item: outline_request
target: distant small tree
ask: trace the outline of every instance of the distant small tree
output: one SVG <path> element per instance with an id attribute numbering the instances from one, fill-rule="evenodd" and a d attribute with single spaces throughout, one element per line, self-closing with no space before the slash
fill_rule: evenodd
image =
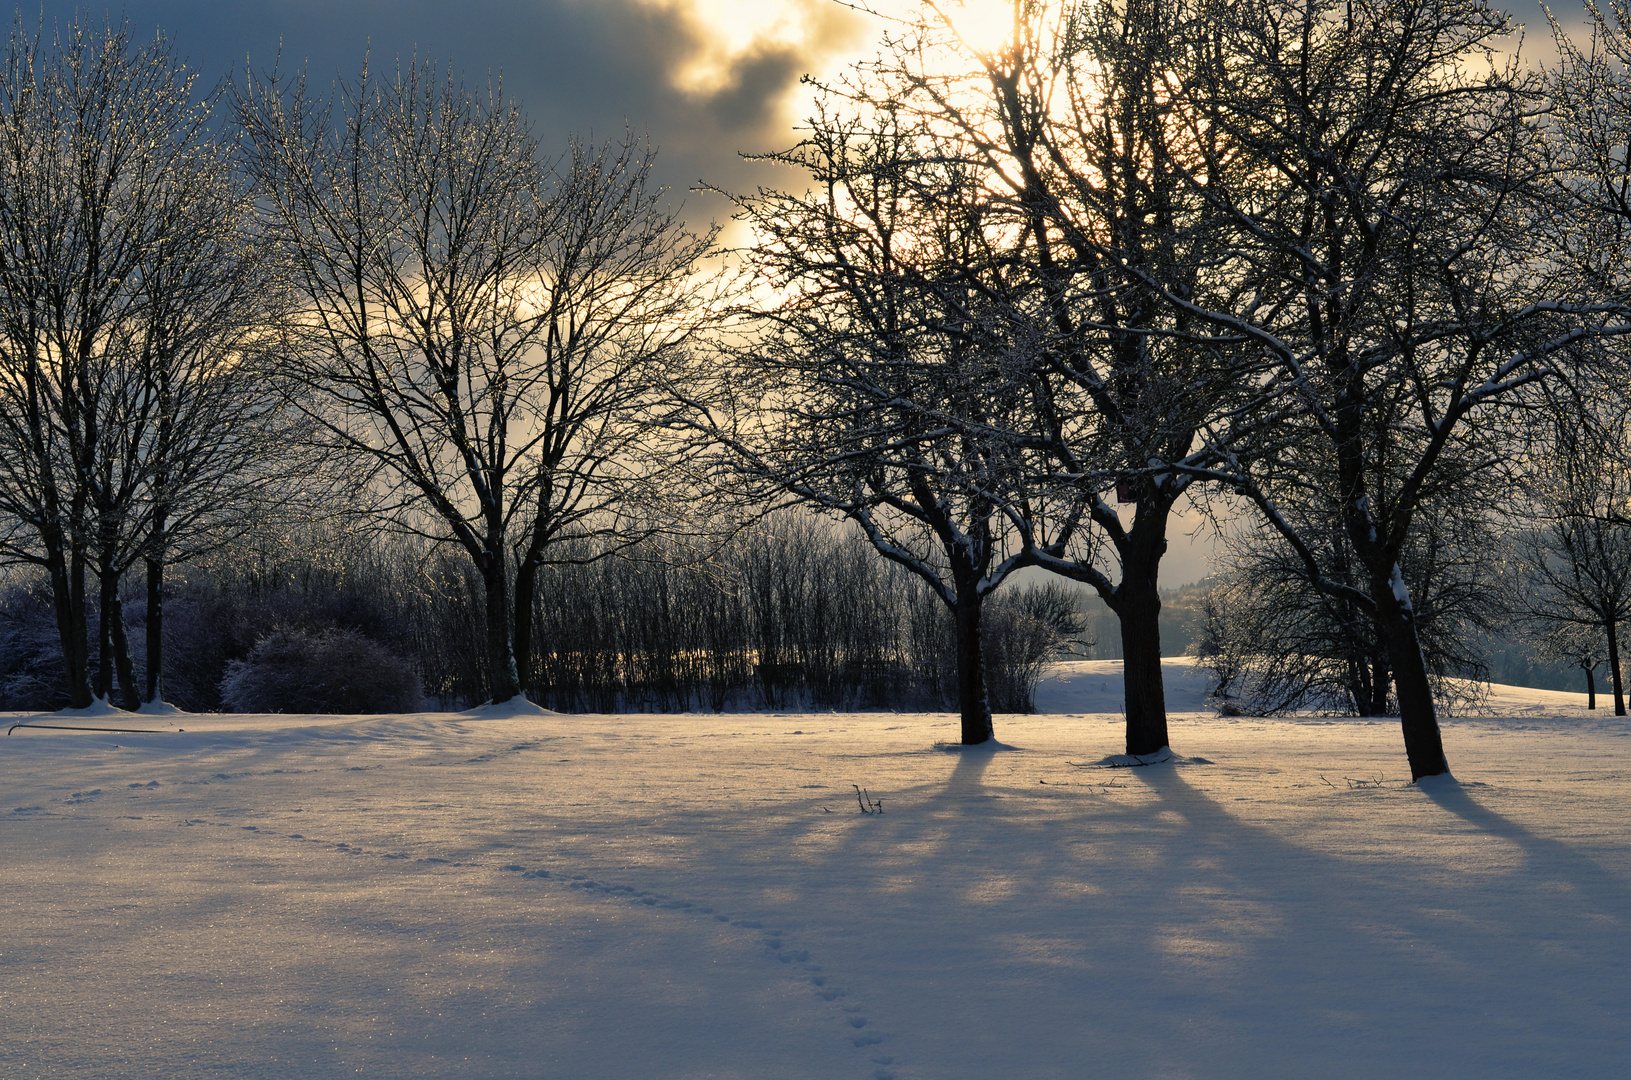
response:
<path id="1" fill-rule="evenodd" d="M 1529 516 L 1537 524 L 1518 533 L 1514 541 L 1520 565 L 1518 591 L 1520 614 L 1554 653 L 1565 655 L 1587 672 L 1588 692 L 1595 693 L 1590 683 L 1595 651 L 1582 634 L 1597 635 L 1607 665 L 1616 715 L 1627 715 L 1622 660 L 1622 632 L 1631 616 L 1631 477 L 1625 459 L 1631 446 L 1631 420 L 1622 401 L 1613 401 L 1611 416 L 1570 414 L 1558 416 L 1543 466 L 1532 483 Z"/>
<path id="2" fill-rule="evenodd" d="M 1575 624 L 1560 624 L 1543 621 L 1530 627 L 1529 637 L 1532 644 L 1534 658 L 1543 662 L 1558 663 L 1579 669 L 1584 677 L 1589 711 L 1597 708 L 1597 671 L 1605 662 L 1605 642 L 1603 636 L 1593 629 Z"/>

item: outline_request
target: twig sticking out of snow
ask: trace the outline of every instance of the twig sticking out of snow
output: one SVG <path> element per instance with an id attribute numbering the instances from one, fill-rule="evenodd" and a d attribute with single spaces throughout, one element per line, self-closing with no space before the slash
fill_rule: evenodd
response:
<path id="1" fill-rule="evenodd" d="M 872 800 L 868 792 L 856 785 L 852 784 L 855 789 L 861 813 L 868 815 L 876 814 L 880 815 L 883 813 L 882 800 Z"/>
<path id="2" fill-rule="evenodd" d="M 1391 783 L 1401 787 L 1408 786 L 1408 781 L 1399 780 L 1389 781 L 1380 773 L 1370 778 L 1364 778 L 1344 777 L 1350 790 L 1358 789 L 1381 788 L 1387 786 Z"/>
<path id="3" fill-rule="evenodd" d="M 1147 755 L 1112 755 L 1100 761 L 1091 763 L 1077 763 L 1066 760 L 1066 764 L 1076 768 L 1120 768 L 1143 767 L 1172 762 L 1184 762 L 1169 750 L 1163 750 Z M 1196 763 L 1212 763 L 1204 759 L 1190 759 Z"/>

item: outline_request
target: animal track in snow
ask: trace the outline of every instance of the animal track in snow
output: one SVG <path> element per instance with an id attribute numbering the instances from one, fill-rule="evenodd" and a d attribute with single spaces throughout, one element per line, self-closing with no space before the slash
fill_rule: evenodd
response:
<path id="1" fill-rule="evenodd" d="M 585 874 L 571 874 L 509 862 L 496 868 L 516 876 L 518 880 L 543 881 L 599 897 L 608 902 L 622 901 L 634 907 L 669 911 L 712 920 L 755 935 L 768 959 L 802 970 L 814 997 L 828 1004 L 846 1000 L 849 994 L 842 987 L 832 985 L 820 966 L 811 962 L 809 950 L 793 944 L 784 928 L 766 926 L 761 920 L 737 917 L 691 900 L 627 884 L 600 881 Z M 411 861 L 429 868 L 478 866 L 432 855 L 417 856 L 407 851 L 372 852 L 346 842 L 323 840 L 300 833 L 276 834 L 256 825 L 238 825 L 239 830 L 257 835 L 317 845 L 340 855 L 376 857 L 385 860 Z M 878 1047 L 890 1037 L 874 1028 L 862 1005 L 851 1003 L 837 1007 L 850 1042 L 857 1050 Z M 867 1080 L 894 1080 L 893 1057 L 878 1054 L 870 1062 L 878 1067 Z M 182 824 L 228 827 L 229 823 L 190 819 Z M 16 812 L 26 812 L 40 808 L 17 808 Z"/>
<path id="2" fill-rule="evenodd" d="M 666 893 L 640 889 L 632 885 L 602 882 L 583 874 L 570 874 L 563 878 L 541 869 L 529 869 L 518 863 L 508 863 L 499 868 L 523 877 L 565 881 L 566 887 L 601 896 L 608 901 L 622 900 L 636 907 L 672 910 L 707 917 L 740 930 L 756 933 L 767 956 L 790 966 L 796 965 L 805 972 L 815 997 L 829 1003 L 848 998 L 847 990 L 831 985 L 819 965 L 811 963 L 809 950 L 792 946 L 784 929 L 765 926 L 762 921 L 749 918 L 734 918 L 729 914 L 715 911 L 712 907 L 673 897 Z M 844 1023 L 851 1030 L 850 1041 L 857 1050 L 878 1046 L 887 1040 L 888 1036 L 871 1028 L 871 1022 L 858 1003 L 841 1006 Z M 871 1063 L 880 1066 L 868 1080 L 894 1080 L 896 1073 L 887 1067 L 893 1064 L 892 1056 L 880 1055 L 873 1058 Z"/>

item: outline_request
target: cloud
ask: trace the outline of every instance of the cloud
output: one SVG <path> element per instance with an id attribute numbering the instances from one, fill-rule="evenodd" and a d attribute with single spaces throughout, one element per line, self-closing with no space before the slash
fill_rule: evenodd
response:
<path id="1" fill-rule="evenodd" d="M 468 0 L 456 6 L 441 0 L 266 0 L 254 5 L 224 4 L 216 0 L 128 0 L 107 10 L 79 7 L 94 22 L 125 16 L 139 38 L 161 29 L 207 82 L 250 68 L 260 73 L 278 63 L 285 74 L 304 65 L 316 85 L 356 74 L 367 50 L 377 71 L 417 56 L 450 66 L 475 84 L 501 75 L 505 94 L 521 102 L 546 149 L 564 147 L 570 134 L 600 142 L 631 130 L 660 148 L 659 176 L 681 193 L 701 180 L 730 189 L 751 187 L 764 167 L 739 160 L 738 154 L 790 146 L 801 103 L 795 91 L 804 72 L 819 71 L 872 33 L 859 16 L 828 0 Z M 47 25 L 72 19 L 77 4 L 51 0 L 42 8 Z M 691 198 L 703 218 L 724 208 L 705 197 Z"/>

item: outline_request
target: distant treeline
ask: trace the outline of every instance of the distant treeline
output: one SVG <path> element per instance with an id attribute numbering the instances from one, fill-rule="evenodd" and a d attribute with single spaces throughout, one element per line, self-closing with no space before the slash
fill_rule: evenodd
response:
<path id="1" fill-rule="evenodd" d="M 580 543 L 557 556 L 579 560 L 546 567 L 538 594 L 529 697 L 548 707 L 567 712 L 659 712 L 781 709 L 941 711 L 956 705 L 951 616 L 914 574 L 878 558 L 863 538 L 808 515 L 788 514 L 698 556 L 670 540 L 654 539 L 614 556 Z M 255 537 L 174 573 L 165 597 L 166 700 L 188 711 L 370 711 L 401 707 L 406 678 L 425 709 L 458 710 L 489 699 L 482 582 L 468 561 L 409 538 L 316 529 L 295 535 Z M 986 667 L 993 709 L 1028 713 L 1043 666 L 1080 635 L 1079 601 L 1061 584 L 1005 589 L 988 606 Z M 0 592 L 0 710 L 57 709 L 67 704 L 49 587 L 42 581 L 16 573 Z M 139 679 L 144 677 L 142 604 L 123 606 Z M 299 673 L 284 677 L 272 669 L 281 663 Z"/>

